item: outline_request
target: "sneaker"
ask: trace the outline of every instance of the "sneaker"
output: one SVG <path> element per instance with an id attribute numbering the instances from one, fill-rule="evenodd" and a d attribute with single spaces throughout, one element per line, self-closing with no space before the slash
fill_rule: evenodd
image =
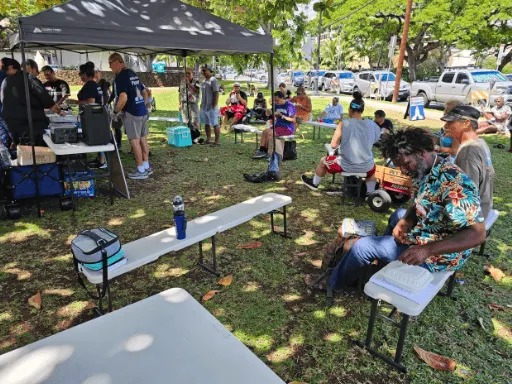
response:
<path id="1" fill-rule="evenodd" d="M 325 190 L 325 193 L 329 196 L 342 196 L 343 194 L 343 190 L 338 188 L 333 188 Z"/>
<path id="2" fill-rule="evenodd" d="M 96 169 L 100 168 L 102 165 L 98 160 L 95 160 L 88 162 L 87 165 L 89 168 Z"/>
<path id="3" fill-rule="evenodd" d="M 258 149 L 252 157 L 254 159 L 263 159 L 267 157 L 267 152 L 262 151 Z"/>
<path id="4" fill-rule="evenodd" d="M 100 163 L 98 168 L 101 169 L 107 169 L 108 167 L 108 165 L 106 161 L 104 162 L 101 164 Z"/>
<path id="5" fill-rule="evenodd" d="M 301 178 L 302 182 L 309 188 L 314 191 L 318 191 L 319 189 L 317 185 L 316 187 L 313 183 L 313 179 L 306 176 L 307 175 L 302 175 Z"/>
<path id="6" fill-rule="evenodd" d="M 137 170 L 134 172 L 128 173 L 128 178 L 136 180 L 143 179 L 147 179 L 148 177 L 148 175 L 146 171 L 142 172 L 140 172 Z"/>
<path id="7" fill-rule="evenodd" d="M 147 168 L 149 169 L 145 169 L 145 171 L 147 174 L 149 176 L 153 174 L 153 170 L 152 167 Z"/>

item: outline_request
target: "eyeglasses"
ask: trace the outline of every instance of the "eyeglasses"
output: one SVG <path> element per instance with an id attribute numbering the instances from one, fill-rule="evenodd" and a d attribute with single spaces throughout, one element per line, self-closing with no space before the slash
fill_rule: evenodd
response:
<path id="1" fill-rule="evenodd" d="M 109 66 L 110 66 L 115 62 L 119 60 L 115 59 L 111 61 L 109 61 Z"/>

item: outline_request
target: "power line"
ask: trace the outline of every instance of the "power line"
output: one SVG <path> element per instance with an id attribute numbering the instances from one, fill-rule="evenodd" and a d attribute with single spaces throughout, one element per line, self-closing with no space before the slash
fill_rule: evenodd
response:
<path id="1" fill-rule="evenodd" d="M 353 11 L 341 18 L 333 22 L 322 28 L 322 29 L 326 29 L 331 27 L 333 25 L 348 18 L 354 14 L 370 5 L 375 2 L 377 1 L 375 0 L 371 0 L 359 8 Z"/>

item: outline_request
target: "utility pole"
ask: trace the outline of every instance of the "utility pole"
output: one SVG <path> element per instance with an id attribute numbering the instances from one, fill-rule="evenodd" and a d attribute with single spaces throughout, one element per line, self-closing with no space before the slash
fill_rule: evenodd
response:
<path id="1" fill-rule="evenodd" d="M 407 5 L 405 17 L 404 26 L 401 42 L 399 55 L 398 64 L 396 75 L 396 79 L 395 84 L 392 101 L 394 104 L 398 98 L 400 85 L 404 59 L 409 27 L 410 23 L 410 19 L 412 7 L 412 0 L 407 0 Z"/>

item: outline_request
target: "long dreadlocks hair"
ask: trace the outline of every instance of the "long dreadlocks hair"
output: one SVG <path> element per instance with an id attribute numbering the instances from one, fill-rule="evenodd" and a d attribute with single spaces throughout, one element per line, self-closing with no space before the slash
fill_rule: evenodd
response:
<path id="1" fill-rule="evenodd" d="M 424 151 L 432 152 L 434 149 L 434 143 L 431 133 L 424 129 L 410 127 L 410 128 L 399 130 L 394 133 L 385 134 L 381 139 L 381 150 L 384 158 L 390 158 L 394 161 L 400 157 L 414 154 L 418 154 Z"/>

